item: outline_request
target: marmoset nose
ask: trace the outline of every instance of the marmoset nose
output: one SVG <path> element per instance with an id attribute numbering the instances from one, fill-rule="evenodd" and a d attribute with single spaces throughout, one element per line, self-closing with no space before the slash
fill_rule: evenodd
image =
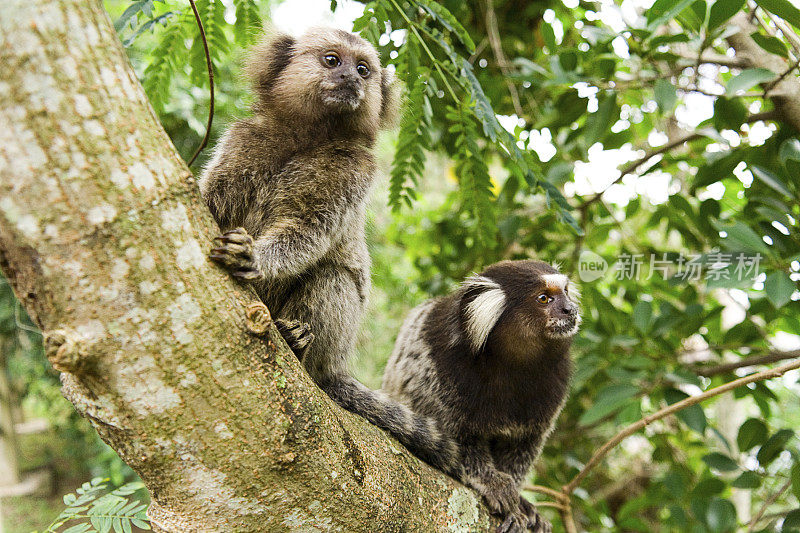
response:
<path id="1" fill-rule="evenodd" d="M 567 317 L 572 316 L 576 313 L 577 309 L 575 305 L 571 304 L 564 304 L 561 310 L 564 315 L 569 316 Z"/>

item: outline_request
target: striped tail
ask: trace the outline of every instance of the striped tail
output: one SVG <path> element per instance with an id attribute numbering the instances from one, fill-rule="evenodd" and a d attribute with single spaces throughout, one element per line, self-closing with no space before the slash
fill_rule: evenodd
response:
<path id="1" fill-rule="evenodd" d="M 453 439 L 440 431 L 434 419 L 416 413 L 404 405 L 394 400 L 384 393 L 370 389 L 349 375 L 344 375 L 320 385 L 330 397 L 345 409 L 361 416 L 374 425 L 388 432 L 415 455 L 432 466 L 458 479 L 462 479 L 459 446 Z"/>

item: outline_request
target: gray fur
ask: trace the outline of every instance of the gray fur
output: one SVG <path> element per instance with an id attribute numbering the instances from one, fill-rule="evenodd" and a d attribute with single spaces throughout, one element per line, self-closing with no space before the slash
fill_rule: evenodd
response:
<path id="1" fill-rule="evenodd" d="M 253 107 L 254 117 L 234 122 L 222 136 L 200 180 L 201 193 L 224 233 L 210 256 L 238 278 L 251 284 L 272 313 L 278 328 L 315 382 L 338 404 L 390 432 L 411 451 L 438 468 L 454 465 L 457 449 L 453 441 L 439 431 L 434 421 L 377 391 L 367 388 L 347 374 L 347 360 L 352 352 L 370 288 L 370 261 L 364 237 L 365 202 L 376 170 L 372 152 L 378 128 L 391 124 L 398 102 L 391 74 L 381 68 L 375 48 L 359 37 L 339 30 L 315 29 L 297 40 L 281 34 L 266 40 L 252 50 L 247 70 L 257 97 Z M 325 66 L 323 59 L 333 51 L 350 70 L 336 71 Z M 361 61 L 370 66 L 371 74 L 362 80 L 353 68 Z"/>

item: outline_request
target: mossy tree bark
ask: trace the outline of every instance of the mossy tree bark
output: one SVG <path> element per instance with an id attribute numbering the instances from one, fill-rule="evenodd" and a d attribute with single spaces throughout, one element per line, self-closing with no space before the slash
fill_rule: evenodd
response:
<path id="1" fill-rule="evenodd" d="M 260 337 L 247 331 L 245 311 L 255 298 L 205 259 L 217 229 L 198 193 L 195 181 L 156 119 L 99 0 L 11 0 L 0 11 L 0 266 L 30 314 L 45 334 L 48 356 L 62 375 L 64 394 L 144 481 L 152 496 L 151 518 L 156 531 L 281 531 L 286 529 L 357 531 L 423 531 L 487 529 L 490 519 L 475 494 L 421 463 L 382 432 L 334 405 L 308 378 L 271 324 Z"/>

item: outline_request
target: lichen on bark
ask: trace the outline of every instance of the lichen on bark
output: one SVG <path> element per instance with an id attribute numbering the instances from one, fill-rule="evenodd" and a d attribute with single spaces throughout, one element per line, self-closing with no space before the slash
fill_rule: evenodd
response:
<path id="1" fill-rule="evenodd" d="M 217 229 L 199 196 L 195 181 L 158 122 L 130 66 L 102 5 L 96 0 L 10 0 L 0 12 L 0 134 L 0 266 L 36 323 L 53 342 L 52 358 L 61 365 L 64 394 L 143 480 L 153 499 L 150 515 L 157 531 L 280 531 L 291 527 L 337 531 L 484 531 L 489 523 L 488 513 L 472 492 L 417 460 L 383 432 L 335 406 L 308 378 L 273 326 L 251 334 L 245 310 L 256 299 L 205 259 Z"/>

